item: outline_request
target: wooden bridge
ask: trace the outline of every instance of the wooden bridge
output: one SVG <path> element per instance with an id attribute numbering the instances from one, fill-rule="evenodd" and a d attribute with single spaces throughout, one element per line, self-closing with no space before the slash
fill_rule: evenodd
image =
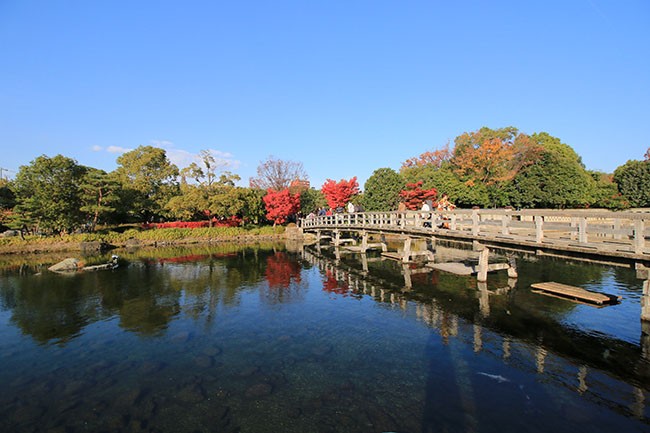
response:
<path id="1" fill-rule="evenodd" d="M 458 263 L 431 264 L 444 271 L 459 273 L 476 273 L 478 281 L 486 281 L 488 272 L 507 268 L 510 277 L 517 278 L 514 260 L 507 264 L 501 263 L 489 264 L 489 249 L 503 249 L 559 256 L 635 267 L 638 278 L 645 280 L 642 305 L 642 320 L 650 320 L 650 244 L 646 240 L 649 234 L 650 213 L 642 212 L 527 210 L 518 211 L 505 209 L 473 209 L 442 212 L 424 212 L 420 211 L 343 213 L 302 219 L 300 223 L 302 232 L 315 234 L 317 242 L 327 238 L 335 246 L 363 253 L 372 248 L 381 248 L 384 256 L 406 262 L 422 255 L 426 261 L 434 262 L 434 253 L 430 249 L 415 251 L 411 247 L 414 239 L 426 239 L 434 245 L 437 240 L 470 242 L 475 250 L 480 252 L 477 266 L 469 266 Z M 388 251 L 387 235 L 403 240 L 403 247 L 396 252 Z"/>
<path id="2" fill-rule="evenodd" d="M 650 264 L 650 244 L 646 240 L 650 234 L 650 213 L 634 212 L 532 210 L 519 211 L 503 209 L 475 209 L 444 212 L 424 212 L 418 211 L 345 213 L 302 219 L 300 223 L 303 232 L 310 232 L 321 238 L 331 236 L 333 244 L 356 243 L 350 238 L 345 238 L 344 233 L 353 233 L 361 237 L 360 252 L 377 246 L 368 242 L 368 235 L 398 235 L 403 238 L 424 238 L 472 241 L 481 245 L 503 248 L 521 249 L 597 259 L 605 258 L 643 264 Z"/>

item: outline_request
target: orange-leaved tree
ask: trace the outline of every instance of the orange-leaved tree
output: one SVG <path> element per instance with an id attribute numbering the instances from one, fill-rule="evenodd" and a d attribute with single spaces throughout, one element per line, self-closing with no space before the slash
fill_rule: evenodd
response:
<path id="1" fill-rule="evenodd" d="M 455 145 L 451 162 L 455 172 L 468 184 L 481 183 L 488 185 L 498 184 L 513 179 L 522 168 L 534 162 L 541 149 L 528 135 L 520 133 L 513 126 L 496 130 L 484 127 L 478 131 L 463 134 L 456 138 Z"/>
<path id="2" fill-rule="evenodd" d="M 334 209 L 345 206 L 349 202 L 351 198 L 359 193 L 359 185 L 356 176 L 348 181 L 344 179 L 338 182 L 328 179 L 322 186 L 321 190 L 330 208 Z"/>
<path id="3" fill-rule="evenodd" d="M 406 184 L 406 189 L 401 191 L 399 194 L 407 209 L 412 210 L 419 210 L 425 200 L 435 200 L 437 197 L 437 192 L 435 188 L 425 190 L 421 189 L 423 182 L 419 180 L 418 182 Z"/>
<path id="4" fill-rule="evenodd" d="M 451 159 L 452 153 L 449 147 L 449 142 L 441 149 L 431 151 L 427 151 L 421 154 L 417 157 L 411 158 L 405 161 L 402 165 L 402 169 L 406 168 L 428 166 L 432 166 L 436 168 L 441 168 L 443 164 Z"/>
<path id="5" fill-rule="evenodd" d="M 296 214 L 300 208 L 300 194 L 290 194 L 288 187 L 280 191 L 276 191 L 271 189 L 267 189 L 267 193 L 263 198 L 267 212 L 266 214 L 266 218 L 274 223 L 274 225 L 286 222 L 289 217 Z"/>

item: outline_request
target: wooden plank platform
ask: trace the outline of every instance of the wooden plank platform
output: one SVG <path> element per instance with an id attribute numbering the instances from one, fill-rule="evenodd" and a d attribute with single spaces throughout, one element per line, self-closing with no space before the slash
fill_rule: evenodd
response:
<path id="1" fill-rule="evenodd" d="M 382 251 L 381 256 L 390 259 L 397 260 L 401 261 L 403 256 L 402 255 L 402 254 L 395 252 L 383 252 Z"/>
<path id="2" fill-rule="evenodd" d="M 443 271 L 458 275 L 470 275 L 474 274 L 478 272 L 478 265 L 468 265 L 464 263 L 456 262 L 448 262 L 444 263 L 429 264 L 428 266 L 434 269 Z"/>
<path id="3" fill-rule="evenodd" d="M 531 287 L 542 292 L 569 299 L 578 301 L 591 303 L 599 305 L 617 303 L 621 297 L 588 291 L 581 288 L 554 282 L 533 283 Z"/>

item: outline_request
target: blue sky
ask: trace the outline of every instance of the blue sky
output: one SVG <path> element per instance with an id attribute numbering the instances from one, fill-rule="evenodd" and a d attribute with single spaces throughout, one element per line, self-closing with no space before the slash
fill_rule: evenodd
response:
<path id="1" fill-rule="evenodd" d="M 546 131 L 576 149 L 588 169 L 610 172 L 630 159 L 641 159 L 650 144 L 650 2 L 645 0 L 417 1 L 144 1 L 56 1 L 0 0 L 0 167 L 15 171 L 41 154 L 70 156 L 82 164 L 111 171 L 120 153 L 143 145 L 160 146 L 182 168 L 202 149 L 212 150 L 228 170 L 240 175 L 245 186 L 261 161 L 270 157 L 302 162 L 314 187 L 320 187 L 327 178 L 338 180 L 357 176 L 361 184 L 379 167 L 399 168 L 404 160 L 443 146 L 458 135 L 484 127 L 514 126 L 526 133 Z"/>

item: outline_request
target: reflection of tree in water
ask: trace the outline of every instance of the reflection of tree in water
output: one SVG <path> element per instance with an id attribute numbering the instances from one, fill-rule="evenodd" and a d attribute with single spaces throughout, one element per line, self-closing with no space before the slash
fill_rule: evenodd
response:
<path id="1" fill-rule="evenodd" d="M 12 322 L 21 329 L 23 333 L 32 336 L 37 342 L 42 343 L 54 342 L 63 345 L 78 335 L 87 324 L 96 320 L 100 314 L 96 297 L 90 296 L 93 290 L 84 285 L 78 278 L 58 275 L 41 275 L 15 279 L 16 288 L 13 292 Z M 71 283 L 79 283 L 71 290 Z"/>
<path id="2" fill-rule="evenodd" d="M 302 298 L 301 275 L 302 267 L 300 263 L 285 252 L 276 252 L 266 258 L 266 265 L 264 274 L 269 287 L 260 286 L 260 295 L 264 301 L 270 304 L 279 304 L 298 300 Z"/>
<path id="3" fill-rule="evenodd" d="M 169 274 L 159 271 L 157 264 L 133 264 L 124 270 L 107 274 L 95 274 L 101 294 L 102 304 L 105 309 L 120 317 L 120 327 L 144 336 L 158 335 L 164 331 L 173 317 L 179 313 L 180 309 L 179 301 L 180 293 L 171 286 Z"/>
<path id="4" fill-rule="evenodd" d="M 325 273 L 325 278 L 323 282 L 323 291 L 340 295 L 347 296 L 349 292 L 349 287 L 347 283 L 339 283 L 334 273 L 328 269 Z"/>

